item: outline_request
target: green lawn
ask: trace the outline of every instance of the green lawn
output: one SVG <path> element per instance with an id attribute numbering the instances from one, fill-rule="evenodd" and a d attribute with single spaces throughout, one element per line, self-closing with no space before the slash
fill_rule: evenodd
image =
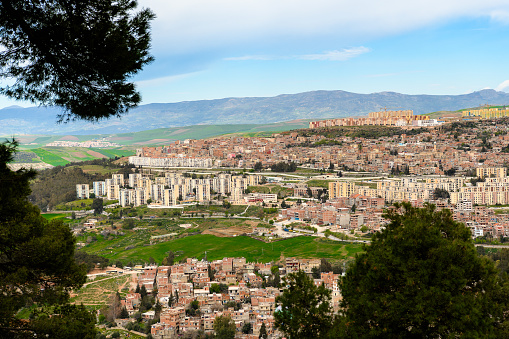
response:
<path id="1" fill-rule="evenodd" d="M 352 259 L 358 253 L 362 251 L 362 244 L 348 244 L 310 237 L 297 237 L 271 243 L 267 243 L 244 236 L 229 238 L 222 238 L 211 235 L 195 235 L 146 246 L 139 243 L 137 247 L 128 250 L 123 246 L 112 246 L 102 245 L 98 242 L 89 247 L 83 248 L 88 252 L 97 252 L 92 249 L 99 250 L 100 245 L 103 249 L 97 253 L 113 260 L 120 260 L 124 262 L 148 262 L 152 256 L 159 264 L 170 250 L 178 253 L 177 259 L 189 257 L 203 258 L 207 250 L 207 260 L 216 260 L 225 257 L 244 257 L 249 261 L 267 262 L 279 260 L 282 254 L 286 257 L 311 258 L 326 258 L 334 260 Z"/>
<path id="2" fill-rule="evenodd" d="M 308 187 L 320 187 L 329 189 L 328 188 L 329 182 L 335 181 L 333 180 L 324 180 L 315 179 L 307 181 Z"/>
<path id="3" fill-rule="evenodd" d="M 66 217 L 69 216 L 69 213 L 48 213 L 44 214 L 41 214 L 43 218 L 44 217 L 47 220 L 62 219 L 66 220 Z"/>
<path id="4" fill-rule="evenodd" d="M 57 155 L 45 149 L 39 148 L 31 150 L 38 155 L 42 161 L 51 165 L 55 166 L 59 166 L 67 164 L 70 161 L 68 161 Z"/>
<path id="5" fill-rule="evenodd" d="M 109 149 L 101 148 L 91 148 L 91 150 L 95 151 L 104 155 L 110 158 L 131 156 L 135 155 L 135 150 L 129 150 L 118 148 L 107 148 Z"/>

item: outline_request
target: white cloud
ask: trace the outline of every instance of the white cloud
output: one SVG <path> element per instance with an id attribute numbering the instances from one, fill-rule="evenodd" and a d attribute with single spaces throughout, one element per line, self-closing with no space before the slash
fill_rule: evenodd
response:
<path id="1" fill-rule="evenodd" d="M 502 91 L 509 92 L 509 80 L 506 80 L 504 81 L 495 88 L 498 91 Z"/>
<path id="2" fill-rule="evenodd" d="M 335 39 L 336 43 L 349 44 L 357 37 L 368 38 L 390 35 L 465 17 L 488 17 L 498 21 L 506 21 L 509 11 L 509 2 L 505 0 L 430 0 L 424 1 L 390 0 L 381 1 L 369 0 L 241 0 L 191 0 L 179 1 L 157 0 L 139 0 L 140 5 L 152 8 L 157 16 L 153 26 L 154 50 L 172 54 L 195 52 L 208 49 L 219 49 L 240 44 L 250 45 L 263 43 L 286 44 L 290 42 L 306 41 L 311 42 L 319 38 Z"/>
<path id="3" fill-rule="evenodd" d="M 302 55 L 297 57 L 298 59 L 309 60 L 316 60 L 339 61 L 345 61 L 349 59 L 353 58 L 365 53 L 370 52 L 370 49 L 362 46 L 348 49 L 344 49 L 340 51 L 336 50 L 327 52 L 320 54 L 314 54 Z"/>
<path id="4" fill-rule="evenodd" d="M 361 46 L 347 49 L 330 51 L 318 54 L 295 55 L 290 57 L 282 56 L 272 56 L 256 55 L 252 55 L 237 57 L 231 57 L 225 58 L 222 60 L 231 61 L 264 60 L 262 61 L 269 60 L 296 59 L 305 60 L 334 61 L 345 61 L 371 51 L 370 49 L 366 47 Z"/>
<path id="5" fill-rule="evenodd" d="M 503 24 L 509 24 L 509 10 L 494 10 L 490 15 L 492 20 Z"/>

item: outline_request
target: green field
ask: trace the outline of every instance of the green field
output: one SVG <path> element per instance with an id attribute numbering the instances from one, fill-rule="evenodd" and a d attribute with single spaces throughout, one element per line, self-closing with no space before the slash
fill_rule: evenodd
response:
<path id="1" fill-rule="evenodd" d="M 135 151 L 133 150 L 129 150 L 118 148 L 107 148 L 109 149 L 101 148 L 92 148 L 90 149 L 110 158 L 131 156 L 135 155 Z"/>
<path id="2" fill-rule="evenodd" d="M 266 124 L 237 124 L 215 125 L 200 125 L 166 128 L 114 135 L 111 141 L 124 145 L 142 144 L 151 145 L 168 144 L 169 141 L 191 139 L 203 139 L 228 134 L 239 134 L 245 136 L 270 136 L 272 132 L 277 132 L 295 129 L 307 128 L 309 123 L 303 120 L 298 121 Z"/>
<path id="3" fill-rule="evenodd" d="M 54 152 L 52 152 L 46 149 L 39 148 L 37 149 L 33 149 L 32 151 L 44 162 L 54 166 L 58 166 L 66 164 L 70 162 L 66 160 L 61 157 Z"/>
<path id="4" fill-rule="evenodd" d="M 170 250 L 177 253 L 177 260 L 189 257 L 194 257 L 200 259 L 204 257 L 207 250 L 207 260 L 216 260 L 225 257 L 244 257 L 249 261 L 267 262 L 280 260 L 281 255 L 287 257 L 310 258 L 326 258 L 334 260 L 342 260 L 354 258 L 355 254 L 362 251 L 362 245 L 337 242 L 313 237 L 297 237 L 270 243 L 266 243 L 246 236 L 242 236 L 230 238 L 222 238 L 211 235 L 195 235 L 147 246 L 139 246 L 132 249 L 125 249 L 125 247 L 109 247 L 105 246 L 103 251 L 94 251 L 94 245 L 83 248 L 88 252 L 96 253 L 113 260 L 120 260 L 124 262 L 148 262 L 150 257 L 160 263 Z"/>
<path id="5" fill-rule="evenodd" d="M 61 219 L 66 220 L 66 217 L 70 215 L 69 213 L 44 213 L 40 215 L 43 217 L 47 220 L 56 220 Z"/>
<path id="6" fill-rule="evenodd" d="M 37 148 L 30 150 L 40 158 L 40 160 L 51 165 L 56 166 L 65 165 L 71 162 L 78 162 L 97 159 L 101 157 L 88 153 L 90 151 L 96 152 L 104 156 L 109 158 L 129 156 L 136 153 L 132 150 L 128 150 L 120 148 L 106 149 L 91 148 L 71 147 L 45 147 L 41 148 Z"/>
<path id="7" fill-rule="evenodd" d="M 307 180 L 308 187 L 320 187 L 328 189 L 329 182 L 335 181 L 333 180 L 325 180 L 313 179 L 308 181 Z"/>

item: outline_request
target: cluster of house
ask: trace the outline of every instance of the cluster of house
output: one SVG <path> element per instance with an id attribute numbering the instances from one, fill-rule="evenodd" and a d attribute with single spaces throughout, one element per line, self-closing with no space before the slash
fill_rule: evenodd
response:
<path id="1" fill-rule="evenodd" d="M 359 230 L 365 225 L 370 232 L 378 231 L 388 223 L 384 216 L 384 199 L 370 197 L 355 193 L 348 197 L 335 198 L 324 203 L 309 201 L 299 203 L 289 202 L 290 207 L 279 210 L 279 218 L 319 225 L 330 226 L 330 231 L 353 230 Z M 496 238 L 509 236 L 509 213 L 502 213 L 486 206 L 478 205 L 469 200 L 453 203 L 449 202 L 450 199 L 419 199 L 407 200 L 417 207 L 423 207 L 426 202 L 435 204 L 438 210 L 446 208 L 452 211 L 454 220 L 464 223 L 470 230 L 473 237 L 486 236 Z"/>
<path id="2" fill-rule="evenodd" d="M 214 176 L 201 177 L 191 176 L 181 172 L 163 172 L 160 177 L 146 176 L 141 173 L 130 173 L 127 181 L 122 174 L 113 174 L 111 179 L 103 181 L 93 182 L 92 191 L 88 184 L 76 184 L 76 191 L 78 199 L 89 198 L 91 192 L 95 194 L 96 197 L 105 197 L 109 200 L 119 200 L 120 206 L 140 206 L 150 202 L 154 205 L 169 206 L 196 201 L 201 202 L 210 201 L 212 192 L 230 196 L 230 202 L 243 202 L 245 189 L 249 186 L 259 185 L 263 176 L 253 174 L 245 175 L 233 175 L 226 173 L 221 173 Z M 250 199 L 260 199 L 270 201 L 274 201 L 274 195 L 261 195 L 251 194 Z"/>
<path id="3" fill-rule="evenodd" d="M 96 148 L 101 148 L 120 147 L 119 144 L 103 140 L 90 140 L 81 142 L 79 141 L 61 140 L 57 140 L 46 144 L 47 147 L 73 147 Z"/>
<path id="4" fill-rule="evenodd" d="M 274 333 L 274 321 L 273 314 L 276 309 L 276 297 L 283 292 L 280 288 L 262 287 L 264 277 L 272 276 L 272 263 L 248 263 L 245 258 L 224 258 L 211 262 L 189 259 L 184 263 L 168 266 L 159 266 L 145 267 L 138 276 L 138 286 L 144 286 L 149 294 L 157 289 L 157 297 L 162 307 L 159 317 L 159 322 L 152 325 L 151 333 L 154 338 L 172 338 L 190 332 L 201 330 L 212 334 L 214 321 L 218 316 L 229 316 L 235 321 L 238 337 L 253 339 L 258 338 L 263 323 L 269 335 Z M 303 259 L 287 258 L 279 269 L 280 276 L 302 270 L 310 275 L 313 269 L 320 266 L 320 259 Z M 340 295 L 337 282 L 340 275 L 330 273 L 321 273 L 320 279 L 313 279 L 316 285 L 323 285 L 332 291 L 332 304 L 337 309 L 339 305 Z M 137 311 L 141 301 L 140 293 L 130 292 L 122 302 L 131 316 Z M 199 305 L 199 313 L 192 315 L 186 315 L 186 311 L 195 300 Z M 251 323 L 253 334 L 241 335 L 241 329 L 247 323 Z M 144 319 L 153 319 L 156 311 L 149 311 L 142 314 Z M 228 289 L 221 292 L 214 290 L 214 285 L 226 284 Z"/>
<path id="5" fill-rule="evenodd" d="M 459 134 L 454 129 L 443 127 L 430 128 L 423 132 L 413 135 L 410 126 L 407 134 L 375 138 L 369 138 L 341 136 L 334 138 L 334 144 L 319 142 L 330 140 L 322 135 L 303 132 L 274 133 L 271 138 L 251 137 L 220 137 L 198 140 L 177 141 L 167 146 L 147 147 L 137 150 L 137 165 L 142 166 L 159 166 L 168 167 L 180 165 L 190 167 L 236 167 L 253 168 L 256 163 L 261 163 L 265 169 L 278 162 L 294 162 L 317 169 L 328 169 L 332 164 L 334 168 L 347 168 L 352 170 L 382 173 L 391 173 L 394 169 L 408 168 L 409 174 L 426 175 L 444 175 L 447 170 L 454 169 L 459 173 L 483 165 L 490 167 L 501 167 L 509 161 L 509 153 L 502 152 L 509 144 L 506 124 L 496 120 L 476 121 L 476 127 L 463 128 Z M 487 138 L 483 144 L 481 136 Z"/>
<path id="6" fill-rule="evenodd" d="M 436 119 L 430 119 L 429 116 L 423 115 L 414 115 L 412 110 L 399 110 L 397 111 L 389 111 L 369 112 L 368 117 L 352 118 L 346 118 L 332 119 L 317 121 L 313 121 L 309 123 L 309 128 L 314 128 L 338 126 L 371 126 L 375 125 L 382 126 L 409 126 L 436 126 L 440 124 Z"/>
<path id="7" fill-rule="evenodd" d="M 340 229 L 359 229 L 363 226 L 367 227 L 371 230 L 379 230 L 380 227 L 386 224 L 386 220 L 382 217 L 385 204 L 384 199 L 363 196 L 359 194 L 354 194 L 348 197 L 335 198 L 324 203 L 320 203 L 309 201 L 299 203 L 289 203 L 292 207 L 280 209 L 279 214 L 279 219 L 284 219 L 307 222 L 318 225 L 329 225 L 334 232 Z"/>

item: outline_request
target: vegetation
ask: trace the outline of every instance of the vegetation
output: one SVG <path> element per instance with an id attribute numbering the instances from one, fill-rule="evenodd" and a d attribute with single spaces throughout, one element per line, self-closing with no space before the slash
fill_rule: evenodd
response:
<path id="1" fill-rule="evenodd" d="M 89 253 L 95 253 L 111 260 L 131 261 L 140 263 L 148 262 L 151 256 L 160 264 L 170 250 L 176 253 L 174 260 L 178 261 L 184 258 L 195 257 L 199 259 L 203 258 L 207 250 L 207 260 L 216 260 L 225 257 L 244 257 L 249 261 L 269 262 L 276 261 L 283 255 L 287 257 L 310 258 L 329 258 L 337 260 L 352 260 L 355 254 L 361 251 L 361 245 L 357 244 L 339 243 L 335 241 L 310 237 L 296 237 L 270 243 L 265 243 L 246 236 L 242 236 L 231 238 L 221 238 L 211 235 L 195 235 L 171 240 L 147 246 L 150 240 L 150 234 L 147 229 L 134 232 L 129 232 L 125 235 L 106 240 L 98 234 L 96 240 L 82 249 Z"/>
<path id="2" fill-rule="evenodd" d="M 96 169 L 96 171 L 85 171 L 74 163 L 49 169 L 39 172 L 38 177 L 30 183 L 32 192 L 29 197 L 30 201 L 38 206 L 42 209 L 51 209 L 60 204 L 76 200 L 76 184 L 89 184 L 91 188 L 93 181 L 100 181 L 111 177 L 111 173 L 121 172 L 125 174 L 131 172 L 131 167 L 127 166 L 123 167 L 115 164 L 113 159 L 98 159 L 85 162 L 81 166 L 91 166 L 89 165 L 99 166 L 107 171 L 103 173 Z"/>
<path id="3" fill-rule="evenodd" d="M 81 119 L 94 121 L 120 115 L 140 102 L 141 97 L 135 90 L 134 84 L 128 81 L 130 77 L 138 72 L 147 63 L 154 59 L 147 53 L 150 45 L 149 24 L 154 17 L 153 13 L 147 9 L 132 13 L 137 1 L 114 1 L 94 0 L 80 1 L 71 6 L 65 2 L 50 0 L 42 2 L 29 2 L 21 0 L 0 3 L 0 29 L 1 45 L 9 53 L 4 53 L 0 66 L 2 70 L 2 77 L 15 79 L 15 84 L 1 88 L 2 94 L 15 98 L 63 108 L 65 112 L 60 118 L 64 120 Z"/>
<path id="4" fill-rule="evenodd" d="M 48 221 L 41 216 L 38 208 L 28 202 L 27 197 L 30 193 L 29 180 L 35 176 L 35 172 L 28 170 L 12 171 L 6 166 L 13 158 L 18 143 L 13 141 L 0 144 L 0 254 L 1 258 L 0 273 L 0 337 L 15 338 L 23 336 L 36 337 L 68 338 L 72 337 L 91 338 L 95 336 L 94 317 L 82 307 L 68 304 L 70 289 L 78 288 L 86 281 L 85 268 L 74 261 L 74 239 L 68 227 L 58 220 Z M 38 309 L 31 322 L 20 321 L 15 315 L 21 308 L 36 304 Z"/>
<path id="5" fill-rule="evenodd" d="M 233 339 L 235 336 L 236 328 L 235 323 L 231 317 L 227 316 L 220 316 L 215 318 L 213 326 L 214 330 L 215 333 L 217 338 L 226 339 Z"/>
<path id="6" fill-rule="evenodd" d="M 273 172 L 295 172 L 297 168 L 297 164 L 294 162 L 288 162 L 290 163 L 284 162 L 278 162 L 270 167 Z"/>
<path id="7" fill-rule="evenodd" d="M 362 138 L 375 139 L 382 137 L 391 137 L 398 136 L 402 134 L 415 135 L 429 131 L 425 128 L 418 128 L 409 130 L 405 130 L 399 127 L 377 126 L 334 126 L 336 127 L 331 127 L 311 129 L 304 129 L 297 131 L 301 136 L 308 137 L 314 135 L 322 135 L 329 139 L 333 139 L 345 136 Z"/>
<path id="8" fill-rule="evenodd" d="M 324 338 L 332 328 L 332 307 L 330 303 L 331 293 L 323 284 L 317 287 L 312 280 L 302 271 L 286 275 L 284 283 L 287 287 L 282 294 L 276 298 L 276 302 L 281 309 L 274 312 L 275 327 L 280 330 L 291 338 Z"/>
<path id="9" fill-rule="evenodd" d="M 344 329 L 348 337 L 479 337 L 488 338 L 502 337 L 499 325 L 504 321 L 505 293 L 494 265 L 488 258 L 478 256 L 468 228 L 454 221 L 448 209 L 437 212 L 432 204 L 421 209 L 412 207 L 409 203 L 398 204 L 384 215 L 391 221 L 383 231 L 374 235 L 370 246 L 365 247 L 366 252 L 359 255 L 340 282 L 343 299 L 341 306 L 345 308 Z"/>

